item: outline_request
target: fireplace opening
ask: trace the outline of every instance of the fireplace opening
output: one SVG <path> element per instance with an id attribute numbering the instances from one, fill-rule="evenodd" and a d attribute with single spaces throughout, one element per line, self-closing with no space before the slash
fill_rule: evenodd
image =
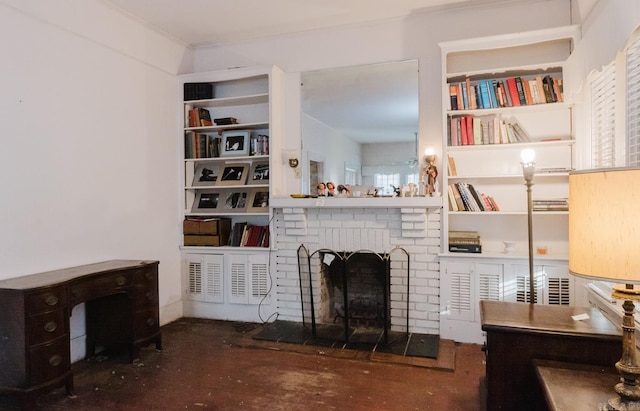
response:
<path id="1" fill-rule="evenodd" d="M 348 342 L 355 333 L 380 333 L 386 342 L 392 325 L 391 294 L 390 287 L 392 270 L 407 283 L 406 292 L 399 297 L 400 303 L 406 302 L 407 310 L 395 310 L 401 313 L 408 313 L 408 254 L 402 248 L 402 253 L 393 260 L 388 252 L 379 253 L 371 251 L 337 251 L 322 249 L 310 254 L 303 245 L 298 250 L 298 257 L 303 318 L 303 323 L 316 337 L 319 327 L 326 326 L 340 327 L 343 331 L 343 340 Z M 407 320 L 403 331 L 408 333 L 408 315 Z"/>
<path id="2" fill-rule="evenodd" d="M 321 323 L 330 323 L 343 325 L 347 323 L 353 327 L 376 328 L 385 329 L 388 316 L 385 297 L 388 293 L 387 287 L 388 281 L 387 275 L 386 262 L 381 255 L 370 253 L 355 253 L 347 260 L 332 258 L 332 254 L 321 253 L 321 259 L 326 262 L 321 266 L 320 293 L 320 312 L 318 316 Z M 339 252 L 338 255 L 350 255 L 346 252 Z M 328 259 L 332 261 L 327 264 Z"/>

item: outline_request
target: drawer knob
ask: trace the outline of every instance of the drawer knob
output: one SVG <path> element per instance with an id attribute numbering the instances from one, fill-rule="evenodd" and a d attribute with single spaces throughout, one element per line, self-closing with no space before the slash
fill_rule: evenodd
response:
<path id="1" fill-rule="evenodd" d="M 146 296 L 149 301 L 153 301 L 154 299 L 154 292 L 150 291 L 149 290 L 146 294 Z"/>
<path id="2" fill-rule="evenodd" d="M 122 286 L 126 284 L 126 277 L 122 276 L 118 276 L 115 280 L 115 281 L 118 286 Z"/>
<path id="3" fill-rule="evenodd" d="M 51 333 L 52 332 L 54 332 L 57 328 L 57 323 L 54 321 L 48 321 L 44 326 L 44 330 Z"/>
<path id="4" fill-rule="evenodd" d="M 147 280 L 153 280 L 154 276 L 152 272 L 146 272 L 145 276 Z"/>
<path id="5" fill-rule="evenodd" d="M 148 325 L 151 326 L 155 325 L 156 322 L 154 318 L 153 317 L 149 317 L 146 322 L 147 322 Z"/>
<path id="6" fill-rule="evenodd" d="M 49 358 L 49 363 L 50 365 L 55 367 L 61 364 L 62 360 L 62 356 L 57 354 Z"/>
<path id="7" fill-rule="evenodd" d="M 57 296 L 50 294 L 49 295 L 48 294 L 44 300 L 46 305 L 47 304 L 49 306 L 53 306 L 57 304 L 59 300 Z"/>

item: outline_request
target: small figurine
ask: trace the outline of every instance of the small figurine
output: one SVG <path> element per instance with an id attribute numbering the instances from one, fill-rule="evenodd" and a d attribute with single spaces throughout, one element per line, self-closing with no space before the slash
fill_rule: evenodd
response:
<path id="1" fill-rule="evenodd" d="M 437 192 L 438 185 L 437 180 L 438 173 L 437 169 L 435 165 L 430 165 L 427 170 L 427 193 L 429 196 L 433 196 L 434 192 Z"/>
<path id="2" fill-rule="evenodd" d="M 320 181 L 317 185 L 317 193 L 319 197 L 323 197 L 326 196 L 326 187 L 325 183 L 321 182 Z"/>
<path id="3" fill-rule="evenodd" d="M 328 193 L 327 195 L 331 197 L 333 197 L 335 194 L 335 186 L 333 182 L 328 182 L 327 181 L 326 186 Z"/>
<path id="4" fill-rule="evenodd" d="M 339 184 L 337 188 L 339 195 L 346 196 L 351 196 L 351 192 L 349 188 L 346 186 L 341 184 L 340 186 Z"/>

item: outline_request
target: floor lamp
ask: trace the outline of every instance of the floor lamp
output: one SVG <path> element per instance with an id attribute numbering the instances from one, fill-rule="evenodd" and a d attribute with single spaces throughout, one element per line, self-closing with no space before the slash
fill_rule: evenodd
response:
<path id="1" fill-rule="evenodd" d="M 531 148 L 522 150 L 521 155 L 521 161 L 525 183 L 527 190 L 528 231 L 529 273 L 530 303 L 535 305 L 536 299 L 536 291 L 534 279 L 533 258 L 533 231 L 532 208 L 532 192 L 531 188 L 533 184 L 533 178 L 535 170 L 535 151 Z"/>
<path id="2" fill-rule="evenodd" d="M 634 285 L 640 283 L 640 213 L 638 209 L 640 194 L 638 187 L 640 180 L 640 168 L 614 168 L 571 172 L 569 178 L 569 270 L 574 275 L 602 281 L 609 281 L 622 284 L 613 287 L 613 297 L 624 301 L 622 307 L 624 313 L 622 323 L 622 356 L 615 366 L 622 377 L 621 382 L 615 385 L 615 392 L 619 395 L 608 401 L 611 408 L 619 410 L 640 409 L 640 366 L 637 359 L 634 316 L 635 308 L 634 301 L 640 301 L 640 288 Z"/>

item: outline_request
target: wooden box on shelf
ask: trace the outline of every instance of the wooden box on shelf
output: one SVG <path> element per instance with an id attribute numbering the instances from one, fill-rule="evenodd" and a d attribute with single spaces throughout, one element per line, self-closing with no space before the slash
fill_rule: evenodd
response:
<path id="1" fill-rule="evenodd" d="M 184 246 L 222 246 L 227 245 L 231 229 L 231 218 L 225 218 L 203 219 L 197 218 L 186 218 L 183 223 Z"/>

